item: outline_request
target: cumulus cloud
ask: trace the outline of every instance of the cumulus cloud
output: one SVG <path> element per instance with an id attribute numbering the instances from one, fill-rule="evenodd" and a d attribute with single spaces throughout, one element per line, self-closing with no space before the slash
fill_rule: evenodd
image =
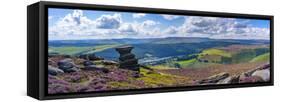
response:
<path id="1" fill-rule="evenodd" d="M 150 36 L 149 37 L 159 38 L 160 37 L 166 37 L 166 35 L 162 34 L 161 30 L 159 29 L 161 28 L 156 27 L 154 28 L 150 31 L 145 34 Z"/>
<path id="2" fill-rule="evenodd" d="M 123 33 L 128 34 L 136 34 L 137 33 L 137 29 L 136 29 L 135 25 L 134 25 L 130 23 L 124 23 L 126 24 L 122 24 L 122 25 L 118 30 Z"/>
<path id="3" fill-rule="evenodd" d="M 241 37 L 243 35 L 245 39 L 250 38 L 248 39 L 255 38 L 251 36 L 259 36 L 261 35 L 268 36 L 269 32 L 269 29 L 265 28 L 261 28 L 253 27 L 248 24 L 247 23 L 242 21 L 238 21 L 237 19 L 228 18 L 208 17 L 201 17 L 193 16 L 195 17 L 190 17 L 186 19 L 184 23 L 178 28 L 178 32 L 182 33 L 195 34 L 206 34 L 210 35 L 211 39 L 212 38 L 218 37 L 216 38 L 222 38 L 228 36 L 229 39 L 231 35 L 234 38 L 233 36 Z"/>
<path id="4" fill-rule="evenodd" d="M 85 39 L 94 38 L 101 38 L 105 39 L 110 38 L 134 37 L 143 37 L 145 36 L 150 37 L 146 35 L 160 34 L 160 29 L 156 29 L 155 26 L 161 23 L 151 20 L 147 20 L 140 22 L 124 22 L 123 23 L 121 14 L 117 14 L 117 13 L 109 15 L 109 14 L 105 15 L 101 15 L 95 19 L 90 19 L 80 10 L 73 10 L 73 12 L 66 15 L 58 20 L 54 25 L 49 27 L 49 35 L 51 39 L 74 39 L 87 38 Z"/>
<path id="5" fill-rule="evenodd" d="M 167 20 L 173 20 L 179 18 L 180 18 L 180 16 L 170 15 L 162 15 L 163 18 Z"/>
<path id="6" fill-rule="evenodd" d="M 112 15 L 103 15 L 96 20 L 96 26 L 97 28 L 110 29 L 119 28 L 122 22 L 121 15 L 119 14 L 116 14 Z"/>
<path id="7" fill-rule="evenodd" d="M 132 15 L 134 19 L 135 18 L 140 18 L 146 16 L 146 14 L 142 13 L 137 13 Z"/>
<path id="8" fill-rule="evenodd" d="M 55 25 L 49 27 L 49 33 L 50 39 L 56 40 L 59 39 L 82 39 L 101 38 L 108 38 L 112 37 L 112 34 L 117 34 L 114 36 L 118 37 L 117 33 L 118 34 L 120 34 L 120 30 L 116 29 L 120 27 L 122 22 L 120 14 L 104 15 L 102 15 L 96 19 L 90 19 L 86 16 L 84 15 L 83 11 L 79 10 L 73 10 L 73 12 L 68 14 L 57 21 Z"/>
<path id="9" fill-rule="evenodd" d="M 141 38 L 148 38 L 153 37 L 158 35 L 156 34 L 161 34 L 161 32 L 160 28 L 157 27 L 158 23 L 159 24 L 161 23 L 151 20 L 146 20 L 142 22 L 135 22 L 137 21 L 130 23 L 126 23 L 122 24 L 122 25 L 119 29 L 119 31 L 123 34 L 131 34 L 127 36 L 129 36 L 133 34 L 133 35 L 135 35 L 130 37 L 136 38 L 140 37 Z"/>
<path id="10" fill-rule="evenodd" d="M 178 30 L 179 29 L 174 26 L 170 26 L 162 32 L 165 34 L 177 34 Z"/>
<path id="11" fill-rule="evenodd" d="M 217 39 L 269 39 L 270 35 L 269 37 L 269 31 L 268 34 L 264 33 L 254 33 L 250 32 L 252 33 L 247 33 L 237 34 L 233 33 L 221 34 L 210 36 L 210 38 Z M 253 28 L 251 29 L 256 29 L 257 31 L 266 32 L 264 31 L 260 31 L 264 29 L 257 28 Z M 254 32 L 256 32 L 255 30 Z"/>
<path id="12" fill-rule="evenodd" d="M 88 18 L 81 10 L 73 10 L 73 12 L 67 14 L 63 17 L 59 18 L 52 26 L 49 26 L 49 33 L 50 39 L 91 39 L 91 38 L 95 39 L 99 38 L 103 39 L 120 38 L 146 38 L 169 37 L 207 37 L 217 39 L 269 39 L 269 28 L 261 28 L 250 25 L 247 21 L 229 18 L 207 17 L 192 16 L 186 17 L 182 24 L 174 25 L 168 25 L 165 23 L 155 20 L 147 20 L 127 22 L 126 20 L 122 21 L 122 15 L 117 13 L 106 14 L 100 15 L 97 18 L 93 19 Z M 176 19 L 180 16 L 164 15 L 163 14 L 163 18 L 170 20 Z M 135 18 L 142 17 L 146 16 L 146 14 L 135 14 Z M 52 21 L 53 14 L 48 17 Z"/>
<path id="13" fill-rule="evenodd" d="M 142 22 L 141 26 L 145 28 L 145 27 L 149 27 L 159 24 L 159 22 L 156 22 L 152 20 L 144 20 L 146 21 Z"/>
<path id="14" fill-rule="evenodd" d="M 52 35 L 62 36 L 73 35 L 83 35 L 88 34 L 92 31 L 89 31 L 90 28 L 88 27 L 94 27 L 94 21 L 91 20 L 84 16 L 82 11 L 80 10 L 74 10 L 71 14 L 67 14 L 65 17 L 61 18 L 60 19 L 55 25 L 49 28 L 49 34 Z"/>

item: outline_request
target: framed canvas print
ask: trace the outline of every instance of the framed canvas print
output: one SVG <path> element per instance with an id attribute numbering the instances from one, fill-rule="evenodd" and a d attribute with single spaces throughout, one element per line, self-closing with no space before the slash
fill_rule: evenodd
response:
<path id="1" fill-rule="evenodd" d="M 267 15 L 242 14 L 194 11 L 131 7 L 103 5 L 82 4 L 51 2 L 42 1 L 28 6 L 28 86 L 27 91 L 29 96 L 39 99 L 73 98 L 82 97 L 114 95 L 132 94 L 194 90 L 228 88 L 262 86 L 273 85 L 273 16 Z"/>

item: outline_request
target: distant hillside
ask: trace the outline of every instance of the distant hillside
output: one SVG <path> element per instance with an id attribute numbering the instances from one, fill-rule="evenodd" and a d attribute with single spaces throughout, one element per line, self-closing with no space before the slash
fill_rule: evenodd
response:
<path id="1" fill-rule="evenodd" d="M 268 46 L 264 46 L 246 45 L 248 46 L 242 45 L 236 45 L 235 48 L 237 49 L 233 50 L 228 50 L 231 49 L 232 49 L 233 46 L 214 48 L 213 48 L 202 50 L 202 52 L 197 54 L 199 56 L 197 57 L 192 59 L 182 60 L 177 62 L 181 68 L 190 67 L 200 67 L 209 65 L 220 64 L 233 64 L 237 63 L 254 62 L 268 62 L 270 57 L 269 56 L 269 50 Z"/>
<path id="2" fill-rule="evenodd" d="M 148 44 L 146 43 L 152 44 L 150 43 L 157 44 L 162 44 L 181 43 L 193 43 L 212 42 L 226 42 L 231 43 L 250 44 L 267 44 L 270 42 L 267 40 L 244 40 L 226 39 L 212 39 L 208 38 L 192 37 L 169 37 L 167 38 L 155 38 L 137 39 L 128 38 L 120 39 L 98 39 L 80 40 L 53 40 L 48 42 L 49 44 L 49 46 L 74 46 L 72 45 L 79 46 L 91 46 L 95 45 L 112 44 Z"/>
<path id="3" fill-rule="evenodd" d="M 251 62 L 258 62 L 269 61 L 270 55 L 270 53 L 267 53 L 260 55 L 252 59 Z"/>
<path id="4" fill-rule="evenodd" d="M 205 51 L 199 59 L 207 59 L 214 62 L 221 62 L 221 56 L 225 57 L 224 61 L 227 60 L 227 56 L 232 55 L 233 52 L 241 52 L 235 50 L 239 49 L 238 50 L 242 47 L 238 45 L 269 45 L 269 41 L 263 40 L 245 40 L 223 39 L 216 39 L 202 38 L 192 37 L 194 38 L 186 37 L 170 37 L 168 38 L 161 38 L 139 39 L 128 39 L 130 38 L 122 39 L 102 39 L 80 40 L 61 40 L 49 41 L 49 53 L 55 53 L 71 55 L 77 55 L 89 53 L 94 53 L 98 56 L 100 56 L 106 59 L 117 60 L 120 55 L 115 51 L 115 47 L 125 45 L 130 45 L 134 47 L 132 52 L 137 55 L 135 56 L 139 59 L 145 58 L 145 55 L 150 55 L 157 58 L 170 57 L 186 55 L 202 53 L 200 52 Z M 240 59 L 236 61 L 245 61 L 238 58 L 245 58 L 243 57 L 239 57 L 240 55 L 235 59 Z M 239 46 L 228 47 L 230 48 L 226 47 L 232 45 L 237 45 Z M 214 48 L 213 51 L 209 49 Z M 219 47 L 221 49 L 215 49 Z M 250 59 L 245 59 L 248 60 Z M 229 62 L 224 62 L 227 63 Z"/>

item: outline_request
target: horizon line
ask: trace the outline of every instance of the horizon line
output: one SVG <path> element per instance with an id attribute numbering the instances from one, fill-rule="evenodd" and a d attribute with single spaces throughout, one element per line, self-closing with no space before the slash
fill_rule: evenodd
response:
<path id="1" fill-rule="evenodd" d="M 62 40 L 66 41 L 69 40 L 67 41 L 74 40 L 78 40 L 76 41 L 81 40 L 111 40 L 126 39 L 157 39 L 172 38 L 201 38 L 208 39 L 223 40 L 266 40 L 270 41 L 272 39 L 268 38 L 270 39 L 265 38 L 267 39 L 256 39 L 252 38 L 250 39 L 236 38 L 217 38 L 203 37 L 160 37 L 156 38 L 150 37 L 152 38 L 100 38 L 94 39 L 96 38 L 84 39 L 48 39 L 48 41 L 62 41 Z"/>

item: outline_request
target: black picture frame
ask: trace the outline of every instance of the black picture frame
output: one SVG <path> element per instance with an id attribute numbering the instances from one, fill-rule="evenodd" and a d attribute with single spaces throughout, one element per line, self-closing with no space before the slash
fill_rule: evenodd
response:
<path id="1" fill-rule="evenodd" d="M 40 100 L 53 99 L 70 98 L 93 97 L 98 96 L 121 95 L 135 94 L 152 93 L 167 92 L 182 91 L 201 90 L 212 89 L 235 88 L 245 87 L 266 86 L 272 86 L 274 83 L 274 73 L 273 68 L 274 70 L 273 55 L 274 57 L 273 48 L 273 42 L 274 24 L 272 15 L 241 14 L 235 13 L 208 12 L 202 11 L 194 11 L 182 10 L 166 9 L 152 8 L 130 7 L 120 6 L 87 4 L 73 3 L 51 2 L 45 1 L 41 1 L 30 5 L 27 8 L 27 33 L 28 37 L 27 42 L 28 43 L 27 50 L 28 48 L 27 55 L 28 60 L 27 69 L 27 95 L 35 98 Z M 72 93 L 62 94 L 48 95 L 47 78 L 48 77 L 47 70 L 47 61 L 48 51 L 47 53 L 48 45 L 48 8 L 54 8 L 77 9 L 97 10 L 110 11 L 132 12 L 147 13 L 170 14 L 180 15 L 197 16 L 220 17 L 234 18 L 238 18 L 259 19 L 270 20 L 270 62 L 271 66 L 270 73 L 271 82 L 252 83 L 238 84 L 216 85 L 209 85 L 195 86 L 162 88 L 146 89 L 137 89 L 117 91 L 90 92 L 84 93 Z"/>

